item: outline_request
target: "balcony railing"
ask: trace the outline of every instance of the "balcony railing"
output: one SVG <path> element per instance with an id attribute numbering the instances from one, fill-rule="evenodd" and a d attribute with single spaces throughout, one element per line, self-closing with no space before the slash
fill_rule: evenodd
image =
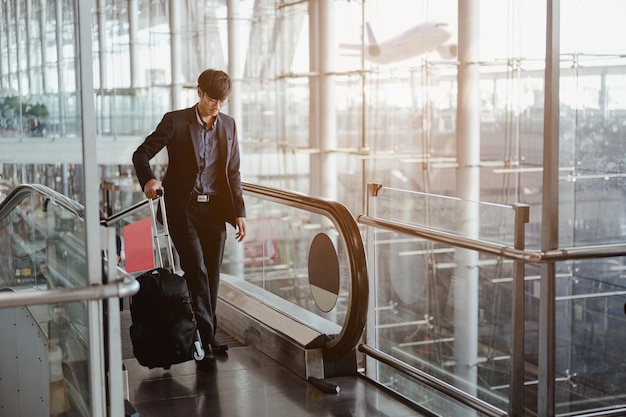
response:
<path id="1" fill-rule="evenodd" d="M 371 183 L 367 214 L 358 217 L 359 223 L 367 226 L 367 241 L 370 285 L 378 290 L 370 299 L 367 340 L 359 349 L 379 362 L 368 360 L 366 374 L 374 380 L 411 399 L 423 407 L 442 415 L 460 415 L 455 407 L 468 407 L 484 415 L 495 416 L 552 415 L 550 410 L 538 410 L 538 386 L 546 386 L 558 393 L 554 406 L 558 413 L 573 415 L 614 415 L 625 410 L 626 398 L 618 387 L 623 381 L 611 370 L 623 368 L 623 359 L 618 351 L 625 341 L 623 333 L 613 329 L 624 327 L 623 303 L 626 287 L 620 282 L 625 267 L 626 244 L 563 248 L 544 252 L 525 249 L 525 225 L 529 218 L 528 207 L 522 205 L 508 206 L 464 201 L 447 197 L 397 190 Z M 540 308 L 540 280 L 552 280 L 556 288 L 556 298 L 545 301 L 549 308 Z M 458 406 L 438 400 L 442 392 L 458 401 Z M 555 370 L 543 369 L 542 357 L 555 364 Z M 553 265 L 556 273 L 551 275 L 544 265 Z"/>

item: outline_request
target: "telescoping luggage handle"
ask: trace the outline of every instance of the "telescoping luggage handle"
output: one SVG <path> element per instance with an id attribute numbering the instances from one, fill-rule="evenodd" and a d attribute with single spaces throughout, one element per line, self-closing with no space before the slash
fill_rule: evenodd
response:
<path id="1" fill-rule="evenodd" d="M 164 239 L 167 251 L 168 259 L 171 271 L 174 272 L 174 267 L 173 246 L 170 239 L 169 229 L 166 212 L 163 194 L 163 190 L 157 190 L 158 197 L 156 199 L 159 205 L 164 229 Z M 154 207 L 153 201 L 150 201 L 149 207 L 150 205 L 152 224 L 152 233 L 154 241 L 154 246 L 157 252 L 157 266 L 163 268 L 164 266 L 159 239 L 157 213 Z M 199 330 L 196 330 L 196 336 L 194 342 L 194 349 L 193 356 L 196 361 L 200 361 L 204 359 L 205 355 L 205 351 L 202 345 Z"/>
<path id="2" fill-rule="evenodd" d="M 163 194 L 163 190 L 157 190 L 158 197 L 155 199 L 159 205 L 164 231 L 164 240 L 166 247 L 170 270 L 174 272 L 174 259 L 172 245 L 169 232 L 169 228 L 166 215 L 165 204 Z M 161 245 L 159 239 L 157 215 L 153 202 L 151 200 L 150 205 L 152 224 L 152 234 L 154 242 L 154 247 L 156 250 L 157 254 L 156 258 L 158 267 L 164 268 L 164 264 L 161 249 Z"/>

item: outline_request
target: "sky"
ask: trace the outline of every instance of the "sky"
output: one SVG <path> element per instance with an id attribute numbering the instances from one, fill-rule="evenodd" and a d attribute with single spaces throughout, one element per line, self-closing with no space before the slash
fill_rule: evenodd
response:
<path id="1" fill-rule="evenodd" d="M 488 59 L 515 55 L 527 57 L 545 57 L 545 35 L 547 0 L 477 0 L 480 10 L 480 58 Z M 571 52 L 582 51 L 589 54 L 626 54 L 626 26 L 623 21 L 626 14 L 626 0 L 561 0 L 561 52 Z M 457 0 L 367 0 L 365 19 L 371 22 L 380 41 L 386 39 L 426 20 L 442 20 L 448 22 L 452 28 L 458 28 Z M 338 37 L 344 36 L 352 41 L 357 41 L 361 23 L 360 2 L 347 2 L 337 1 Z"/>

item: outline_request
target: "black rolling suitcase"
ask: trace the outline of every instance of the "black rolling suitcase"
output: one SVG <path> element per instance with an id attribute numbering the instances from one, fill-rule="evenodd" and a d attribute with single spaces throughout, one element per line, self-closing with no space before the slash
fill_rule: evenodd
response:
<path id="1" fill-rule="evenodd" d="M 138 293 L 133 296 L 130 308 L 132 320 L 130 332 L 134 356 L 141 365 L 151 368 L 160 367 L 168 369 L 174 364 L 184 362 L 192 359 L 202 360 L 205 354 L 201 341 L 189 292 L 185 279 L 174 272 L 173 251 L 169 236 L 163 197 L 158 197 L 158 202 L 162 216 L 165 242 L 169 264 L 169 268 L 164 267 L 159 238 L 157 219 L 153 202 L 150 203 L 154 244 L 157 254 L 158 267 L 142 274 L 137 279 L 140 285 Z"/>

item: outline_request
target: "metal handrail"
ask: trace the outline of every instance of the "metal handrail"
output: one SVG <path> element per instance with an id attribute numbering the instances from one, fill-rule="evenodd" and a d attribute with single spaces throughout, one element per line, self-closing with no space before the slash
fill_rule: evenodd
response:
<path id="1" fill-rule="evenodd" d="M 122 298 L 134 295 L 139 289 L 139 282 L 133 277 L 119 269 L 117 273 L 123 273 L 124 277 L 108 284 L 98 284 L 80 287 L 47 289 L 43 291 L 22 291 L 16 292 L 4 291 L 0 291 L 0 308 L 25 306 L 54 304 L 88 300 L 97 300 L 115 297 Z"/>
<path id="2" fill-rule="evenodd" d="M 107 218 L 102 220 L 104 225 L 111 226 L 126 218 L 131 215 L 135 213 L 140 212 L 149 204 L 151 200 L 147 199 L 143 199 L 127 208 L 120 211 L 112 215 Z"/>
<path id="3" fill-rule="evenodd" d="M 575 417 L 623 417 L 626 413 L 626 408 L 622 407 L 621 408 L 617 408 L 612 410 L 606 411 L 602 411 L 594 412 L 583 414 L 579 414 Z"/>
<path id="4" fill-rule="evenodd" d="M 426 385 L 437 390 L 467 406 L 489 417 L 507 417 L 508 413 L 490 404 L 475 397 L 452 385 L 446 383 L 421 370 L 408 365 L 392 356 L 371 347 L 365 344 L 360 344 L 358 350 L 395 369 L 399 370 Z"/>
<path id="5" fill-rule="evenodd" d="M 297 192 L 274 188 L 243 182 L 242 186 L 245 194 L 253 196 L 292 207 L 314 212 L 328 217 L 333 223 L 345 241 L 351 274 L 351 288 L 346 318 L 340 334 L 326 341 L 322 348 L 325 356 L 332 359 L 338 359 L 352 351 L 359 341 L 367 319 L 369 288 L 368 275 L 365 249 L 357 222 L 347 208 L 339 202 L 319 197 L 314 197 Z"/>
<path id="6" fill-rule="evenodd" d="M 366 215 L 359 215 L 357 219 L 358 223 L 381 228 L 431 240 L 461 248 L 473 250 L 483 253 L 499 256 L 507 259 L 529 263 L 557 262 L 571 260 L 626 256 L 626 244 L 602 245 L 566 248 L 545 251 L 525 250 L 516 249 L 509 246 L 466 237 L 447 232 L 439 231 L 419 226 L 379 218 Z"/>
<path id="7" fill-rule="evenodd" d="M 551 263 L 572 260 L 626 256 L 626 244 L 600 245 L 557 249 L 545 251 L 540 251 L 520 249 L 504 245 L 471 238 L 448 232 L 440 231 L 405 223 L 378 218 L 367 215 L 360 215 L 357 221 L 361 224 L 380 228 L 450 245 L 512 260 L 523 267 L 523 263 Z M 496 416 L 500 415 L 501 410 L 495 408 L 491 410 L 482 410 L 483 405 L 475 402 L 475 398 L 462 391 L 448 389 L 447 384 L 367 345 L 363 344 L 358 347 L 360 351 L 436 389 L 441 391 L 472 408 L 491 416 Z M 518 381 L 515 369 L 513 369 L 512 388 Z M 597 415 L 620 415 L 611 413 Z M 513 404 L 514 408 L 520 404 Z M 524 340 L 522 336 L 519 340 Z M 523 287 L 521 289 L 523 295 Z"/>
<path id="8" fill-rule="evenodd" d="M 123 277 L 111 283 L 68 288 L 52 288 L 42 291 L 11 291 L 7 289 L 0 292 L 0 308 L 15 307 L 29 305 L 40 305 L 89 300 L 96 300 L 114 297 L 122 298 L 133 295 L 139 290 L 139 284 L 134 278 L 121 268 L 117 268 L 118 276 Z M 22 184 L 14 188 L 0 204 L 0 218 L 4 217 L 20 203 L 24 197 L 36 193 L 40 195 L 46 199 L 46 204 L 53 203 L 81 218 L 84 216 L 84 207 L 79 203 L 45 186 L 38 184 Z"/>

